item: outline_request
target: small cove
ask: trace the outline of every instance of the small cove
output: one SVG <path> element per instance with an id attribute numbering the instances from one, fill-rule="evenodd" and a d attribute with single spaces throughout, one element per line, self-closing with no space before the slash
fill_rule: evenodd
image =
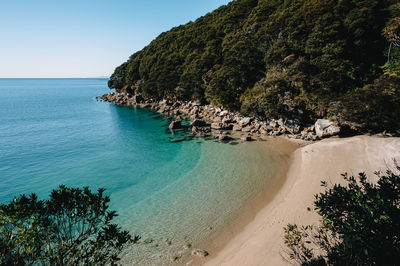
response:
<path id="1" fill-rule="evenodd" d="M 117 220 L 122 227 L 142 236 L 143 243 L 125 251 L 124 262 L 150 265 L 170 263 L 172 258 L 190 253 L 192 248 L 208 248 L 204 244 L 207 239 L 236 221 L 246 207 L 252 202 L 264 197 L 269 185 L 274 183 L 283 155 L 256 142 L 233 145 L 198 139 L 170 144 L 171 134 L 168 130 L 168 121 L 159 115 L 147 110 L 117 106 L 95 100 L 95 96 L 108 92 L 106 79 L 0 79 L 0 90 L 4 96 L 0 100 L 0 202 L 9 202 L 14 195 L 36 193 L 42 198 L 46 197 L 52 189 L 61 184 L 77 187 L 88 186 L 93 190 L 103 186 L 111 197 L 111 208 L 119 213 Z"/>

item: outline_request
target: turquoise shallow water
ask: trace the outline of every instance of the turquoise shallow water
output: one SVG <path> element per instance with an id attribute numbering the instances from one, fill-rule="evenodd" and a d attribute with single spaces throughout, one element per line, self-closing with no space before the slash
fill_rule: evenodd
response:
<path id="1" fill-rule="evenodd" d="M 118 222 L 124 227 L 140 235 L 149 244 L 139 245 L 126 251 L 125 263 L 158 264 L 169 260 L 171 256 L 184 253 L 183 245 L 195 245 L 217 231 L 239 213 L 246 204 L 263 193 L 275 174 L 277 162 L 281 159 L 279 154 L 269 151 L 258 143 L 244 143 L 237 145 L 224 144 L 212 141 L 195 140 L 170 144 L 171 133 L 168 129 L 168 121 L 159 115 L 147 110 L 117 106 L 95 100 L 95 96 L 108 92 L 107 79 L 0 79 L 0 176 L 0 202 L 9 202 L 14 195 L 36 192 L 40 197 L 46 197 L 52 189 L 61 184 L 72 186 L 89 186 L 93 189 L 104 186 L 111 197 L 111 207 L 119 212 Z"/>

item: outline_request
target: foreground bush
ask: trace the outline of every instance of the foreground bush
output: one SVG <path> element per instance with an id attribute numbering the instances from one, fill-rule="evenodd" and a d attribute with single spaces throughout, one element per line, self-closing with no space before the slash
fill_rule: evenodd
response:
<path id="1" fill-rule="evenodd" d="M 117 225 L 112 223 L 113 218 L 118 215 L 113 211 L 108 211 L 109 197 L 103 195 L 104 189 L 99 189 L 97 193 L 93 193 L 86 187 L 82 189 L 60 186 L 57 190 L 53 190 L 49 200 L 40 201 L 35 194 L 17 197 L 8 204 L 0 204 L 0 265 L 48 265 L 52 264 L 59 265 L 95 265 L 113 264 L 119 260 L 119 254 L 126 245 L 135 243 L 139 240 L 138 236 L 133 237 L 126 231 L 122 231 Z"/>
<path id="2" fill-rule="evenodd" d="M 315 206 L 318 213 L 322 218 L 320 226 L 299 226 L 295 224 L 289 224 L 285 229 L 285 243 L 287 247 L 286 254 L 289 260 L 297 264 L 308 265 L 398 265 L 400 261 L 400 168 L 396 163 L 396 171 L 387 171 L 385 175 L 376 173 L 379 178 L 377 183 L 368 182 L 366 174 L 361 172 L 357 178 L 343 174 L 344 178 L 347 182 L 347 186 L 336 185 L 328 189 L 323 193 L 316 195 Z M 328 186 L 323 182 L 323 186 Z"/>

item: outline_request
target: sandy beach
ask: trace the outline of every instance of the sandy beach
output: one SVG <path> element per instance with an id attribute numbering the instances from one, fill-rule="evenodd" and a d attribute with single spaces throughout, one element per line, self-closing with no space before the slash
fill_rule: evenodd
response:
<path id="1" fill-rule="evenodd" d="M 237 233 L 226 245 L 215 254 L 212 254 L 206 265 L 287 265 L 291 264 L 283 259 L 282 254 L 284 246 L 283 239 L 283 227 L 289 223 L 295 223 L 304 225 L 318 222 L 319 217 L 312 211 L 307 211 L 308 207 L 313 208 L 314 195 L 322 191 L 321 181 L 326 181 L 330 184 L 344 182 L 340 174 L 346 172 L 352 175 L 356 175 L 364 170 L 372 180 L 376 179 L 373 173 L 378 170 L 384 171 L 389 167 L 393 166 L 393 158 L 400 160 L 400 138 L 390 138 L 363 136 L 342 139 L 336 138 L 323 140 L 297 149 L 291 155 L 291 164 L 287 173 L 287 177 L 282 187 L 272 200 L 267 203 L 257 214 L 254 219 L 247 224 L 242 231 Z"/>

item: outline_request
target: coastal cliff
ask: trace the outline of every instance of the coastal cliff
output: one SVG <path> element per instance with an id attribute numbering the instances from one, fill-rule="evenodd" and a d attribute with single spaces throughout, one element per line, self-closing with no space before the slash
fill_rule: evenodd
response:
<path id="1" fill-rule="evenodd" d="M 318 119 L 327 118 L 342 126 L 350 127 L 360 132 L 397 132 L 400 126 L 400 53 L 398 45 L 400 38 L 400 5 L 395 0 L 383 1 L 300 1 L 296 0 L 278 1 L 236 0 L 192 22 L 172 29 L 160 35 L 146 47 L 132 55 L 126 62 L 116 68 L 109 81 L 109 87 L 119 92 L 161 100 L 197 101 L 203 104 L 210 104 L 235 112 L 239 111 L 246 116 L 254 116 L 262 120 L 298 120 L 302 126 L 312 124 Z"/>

